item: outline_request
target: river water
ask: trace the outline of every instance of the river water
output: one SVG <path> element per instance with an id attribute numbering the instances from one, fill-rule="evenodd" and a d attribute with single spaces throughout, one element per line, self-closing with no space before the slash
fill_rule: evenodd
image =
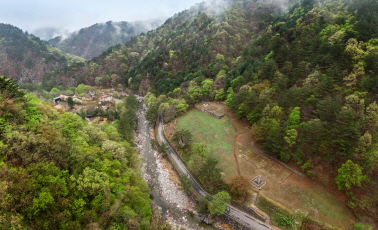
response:
<path id="1" fill-rule="evenodd" d="M 164 169 L 164 165 L 162 160 L 162 156 L 152 149 L 150 134 L 150 126 L 145 116 L 147 111 L 146 105 L 141 97 L 137 97 L 141 104 L 137 112 L 138 120 L 137 130 L 135 137 L 136 137 L 137 149 L 140 154 L 140 156 L 144 161 L 143 168 L 142 166 L 143 177 L 149 184 L 151 191 L 151 195 L 153 198 L 153 203 L 161 208 L 163 217 L 167 221 L 172 225 L 174 229 L 207 229 L 209 228 L 214 229 L 210 226 L 204 226 L 199 224 L 200 218 L 192 213 L 194 210 L 194 204 L 179 188 L 174 182 L 170 180 L 168 170 Z"/>

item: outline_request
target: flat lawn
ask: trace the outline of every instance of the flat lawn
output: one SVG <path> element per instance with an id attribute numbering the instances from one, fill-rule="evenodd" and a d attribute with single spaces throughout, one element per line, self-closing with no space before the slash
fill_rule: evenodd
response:
<path id="1" fill-rule="evenodd" d="M 234 156 L 233 151 L 233 144 L 235 135 L 235 131 L 232 125 L 227 116 L 223 117 L 222 119 L 218 119 L 197 110 L 192 110 L 186 114 L 178 119 L 175 129 L 178 130 L 185 129 L 190 131 L 193 136 L 193 140 L 195 143 L 204 142 L 210 151 L 210 154 L 215 157 L 219 160 L 219 165 L 225 175 L 223 176 L 226 181 L 231 178 L 237 175 L 237 167 Z"/>

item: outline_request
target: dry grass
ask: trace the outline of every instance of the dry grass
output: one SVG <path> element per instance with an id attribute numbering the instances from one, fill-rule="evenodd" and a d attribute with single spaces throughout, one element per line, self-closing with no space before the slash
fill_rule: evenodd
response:
<path id="1" fill-rule="evenodd" d="M 225 174 L 224 178 L 226 182 L 237 174 L 238 165 L 242 175 L 249 179 L 253 178 L 257 175 L 261 175 L 266 184 L 259 193 L 275 203 L 277 207 L 283 207 L 289 213 L 299 212 L 303 214 L 311 213 L 313 219 L 321 224 L 333 226 L 337 229 L 347 229 L 354 225 L 354 218 L 347 206 L 342 201 L 338 200 L 333 191 L 307 178 L 300 177 L 281 165 L 253 149 L 252 145 L 256 146 L 247 124 L 237 119 L 234 114 L 230 112 L 226 106 L 211 103 L 211 106 L 217 107 L 218 111 L 227 115 L 221 119 L 217 119 L 197 110 L 192 110 L 185 115 L 178 119 L 175 129 L 189 129 L 195 137 L 195 142 L 205 142 L 213 153 L 220 158 L 221 166 L 224 170 Z M 235 151 L 236 159 L 234 156 L 233 151 Z"/>

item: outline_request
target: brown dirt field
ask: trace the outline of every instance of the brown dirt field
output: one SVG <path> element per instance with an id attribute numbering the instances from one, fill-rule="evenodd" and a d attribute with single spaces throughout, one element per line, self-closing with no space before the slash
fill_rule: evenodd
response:
<path id="1" fill-rule="evenodd" d="M 249 124 L 238 119 L 235 114 L 230 111 L 227 106 L 209 102 L 210 106 L 216 108 L 216 114 L 224 113 L 231 122 L 235 130 L 235 137 L 233 149 L 234 153 L 234 157 L 238 168 L 238 172 L 250 180 L 259 174 L 266 183 L 260 191 L 254 188 L 254 192 L 258 192 L 290 210 L 294 213 L 298 210 L 303 213 L 312 213 L 312 217 L 322 223 L 326 223 L 340 229 L 350 228 L 354 222 L 353 216 L 345 203 L 342 202 L 343 198 L 334 186 L 330 186 L 326 187 L 321 184 L 310 179 L 301 177 L 285 167 L 264 155 L 251 146 L 259 148 L 262 146 L 257 146 L 250 131 Z M 166 136 L 170 138 L 175 132 L 174 126 L 177 120 L 165 125 L 165 130 Z M 297 169 L 299 167 L 294 164 L 289 164 Z M 226 183 L 230 178 L 225 178 Z"/>

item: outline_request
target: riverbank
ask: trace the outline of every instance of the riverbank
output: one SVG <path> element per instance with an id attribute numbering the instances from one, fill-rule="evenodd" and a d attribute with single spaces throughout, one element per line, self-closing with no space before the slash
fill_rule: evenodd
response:
<path id="1" fill-rule="evenodd" d="M 173 229 L 186 229 L 188 230 L 215 229 L 211 226 L 200 227 L 200 218 L 192 214 L 195 210 L 195 204 L 181 189 L 179 183 L 179 178 L 169 162 L 160 154 L 151 148 L 151 133 L 153 136 L 153 133 L 145 118 L 145 114 L 148 108 L 143 103 L 138 111 L 138 128 L 134 135 L 137 146 L 136 148 L 144 162 L 142 166 L 143 179 L 150 185 L 154 205 L 160 207 L 163 220 L 170 224 Z"/>

